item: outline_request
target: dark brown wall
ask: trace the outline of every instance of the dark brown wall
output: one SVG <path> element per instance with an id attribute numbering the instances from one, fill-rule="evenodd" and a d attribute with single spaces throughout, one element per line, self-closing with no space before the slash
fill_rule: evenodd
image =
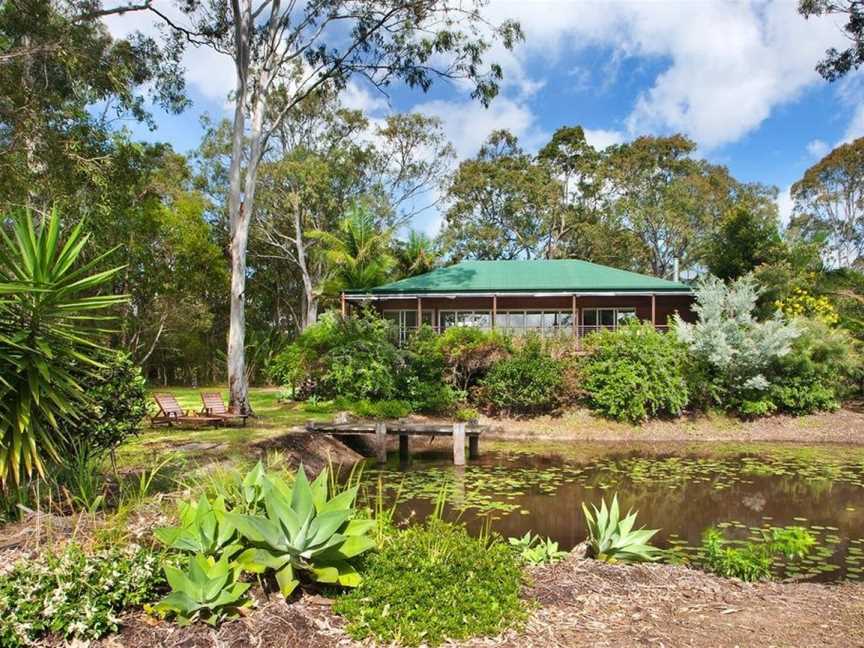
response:
<path id="1" fill-rule="evenodd" d="M 572 307 L 572 297 L 565 296 L 539 297 L 506 297 L 498 296 L 497 301 L 498 311 L 515 310 L 553 310 L 570 311 Z M 612 307 L 635 307 L 638 318 L 651 321 L 651 296 L 589 297 L 583 296 L 576 299 L 577 308 Z M 422 310 L 434 310 L 436 323 L 439 310 L 492 310 L 492 297 L 483 297 L 460 296 L 452 298 L 422 298 Z M 693 297 L 685 295 L 657 295 L 655 306 L 655 323 L 663 326 L 676 311 L 686 321 L 695 321 L 695 315 L 691 308 Z M 408 310 L 417 308 L 417 301 L 414 297 L 407 299 L 391 299 L 372 302 L 377 311 L 387 310 Z"/>

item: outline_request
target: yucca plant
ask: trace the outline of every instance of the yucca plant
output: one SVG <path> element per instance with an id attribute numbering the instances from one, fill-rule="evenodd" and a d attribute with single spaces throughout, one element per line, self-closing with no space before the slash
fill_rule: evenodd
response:
<path id="1" fill-rule="evenodd" d="M 373 520 L 353 519 L 356 512 L 353 506 L 357 491 L 357 486 L 348 488 L 331 498 L 328 494 L 328 470 L 324 471 L 310 484 L 301 464 L 292 485 L 273 474 L 255 480 L 262 484 L 260 496 L 264 511 L 264 515 L 248 515 L 230 512 L 225 516 L 251 546 L 236 557 L 236 562 L 243 570 L 255 573 L 273 570 L 281 592 L 287 597 L 299 583 L 297 571 L 305 571 L 318 582 L 352 586 L 359 584 L 360 576 L 348 560 L 374 547 L 374 542 L 368 534 L 376 524 Z"/>
<path id="2" fill-rule="evenodd" d="M 605 500 L 601 500 L 601 505 L 599 509 L 592 503 L 591 510 L 583 503 L 582 508 L 587 522 L 589 555 L 594 558 L 608 563 L 656 561 L 665 554 L 661 550 L 650 545 L 649 541 L 658 531 L 641 528 L 633 531 L 637 516 L 636 512 L 631 511 L 622 519 L 620 515 L 618 500 L 616 494 L 612 500 L 611 506 L 607 508 Z"/>
<path id="3" fill-rule="evenodd" d="M 43 476 L 47 457 L 58 461 L 59 419 L 75 419 L 88 395 L 80 388 L 77 376 L 83 371 L 94 371 L 101 366 L 91 357 L 105 331 L 100 328 L 106 319 L 105 310 L 125 300 L 125 296 L 96 294 L 121 268 L 97 271 L 108 253 L 82 264 L 80 258 L 89 238 L 78 224 L 62 241 L 59 213 L 53 211 L 37 229 L 29 212 L 11 218 L 11 235 L 0 225 L 0 486 L 20 483 L 35 472 Z"/>
<path id="4" fill-rule="evenodd" d="M 228 555 L 223 555 L 219 560 L 203 554 L 197 554 L 190 557 L 185 571 L 169 565 L 164 566 L 166 578 L 172 589 L 171 593 L 154 606 L 155 610 L 162 614 L 175 613 L 179 625 L 184 625 L 200 620 L 211 625 L 216 625 L 224 619 L 237 616 L 240 610 L 250 604 L 245 595 L 251 584 L 236 581 L 237 572 L 230 563 Z"/>

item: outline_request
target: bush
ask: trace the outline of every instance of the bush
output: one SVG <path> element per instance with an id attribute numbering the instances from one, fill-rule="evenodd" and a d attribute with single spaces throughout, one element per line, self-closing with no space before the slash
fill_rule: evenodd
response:
<path id="1" fill-rule="evenodd" d="M 128 354 L 123 352 L 103 352 L 95 358 L 104 366 L 91 375 L 84 375 L 79 382 L 90 400 L 77 419 L 67 418 L 63 420 L 62 429 L 66 438 L 74 444 L 85 441 L 89 449 L 110 450 L 118 446 L 130 436 L 138 432 L 142 421 L 147 414 L 148 396 L 145 380 L 139 367 L 134 364 Z"/>
<path id="2" fill-rule="evenodd" d="M 345 318 L 332 313 L 325 314 L 320 321 L 304 330 L 292 344 L 287 346 L 272 362 L 271 374 L 290 385 L 296 396 L 305 397 L 312 395 L 325 399 L 341 397 L 353 400 L 376 400 L 393 398 L 396 392 L 395 369 L 398 358 L 397 350 L 391 341 L 390 325 L 370 311 L 358 317 Z"/>
<path id="3" fill-rule="evenodd" d="M 11 648 L 31 645 L 41 637 L 52 634 L 68 639 L 93 640 L 118 630 L 120 623 L 118 615 L 126 607 L 143 605 L 154 598 L 157 588 L 164 583 L 159 571 L 160 555 L 140 548 L 112 549 L 87 556 L 79 547 L 70 546 L 63 552 L 17 563 L 10 572 L 0 577 L 0 645 Z"/>
<path id="4" fill-rule="evenodd" d="M 526 341 L 525 346 L 510 357 L 502 360 L 493 365 L 480 382 L 479 400 L 495 411 L 510 414 L 526 415 L 545 412 L 555 409 L 561 402 L 563 382 L 563 363 L 552 358 L 544 353 L 540 340 L 535 338 Z"/>
<path id="5" fill-rule="evenodd" d="M 763 530 L 763 537 L 761 541 L 749 541 L 738 547 L 732 547 L 719 530 L 713 527 L 706 530 L 703 535 L 700 556 L 701 566 L 706 570 L 721 576 L 738 578 L 745 581 L 768 580 L 772 575 L 772 568 L 775 558 L 783 556 L 789 559 L 799 559 L 805 557 L 817 542 L 809 531 L 802 527 L 792 527 L 774 528 L 769 531 Z"/>
<path id="6" fill-rule="evenodd" d="M 397 391 L 401 398 L 411 403 L 411 410 L 435 413 L 443 412 L 452 408 L 456 401 L 456 396 L 452 388 L 445 381 L 445 362 L 443 353 L 438 347 L 438 337 L 430 327 L 424 325 L 410 337 L 407 345 L 400 353 L 400 365 L 397 371 Z"/>
<path id="7" fill-rule="evenodd" d="M 357 639 L 372 637 L 383 643 L 398 642 L 404 645 L 438 645 L 447 640 L 465 639 L 473 636 L 494 635 L 524 619 L 526 612 L 519 595 L 522 577 L 517 555 L 499 538 L 473 538 L 463 527 L 432 518 L 423 525 L 413 526 L 394 535 L 377 554 L 369 555 L 362 585 L 336 601 L 334 610 L 348 619 L 348 634 Z"/>
<path id="8" fill-rule="evenodd" d="M 686 351 L 673 334 L 656 331 L 652 325 L 634 322 L 615 331 L 602 331 L 586 337 L 585 345 L 589 353 L 582 366 L 583 387 L 587 393 L 590 406 L 601 414 L 617 420 L 639 422 L 651 417 L 680 414 L 688 403 L 688 390 L 684 375 Z"/>
<path id="9" fill-rule="evenodd" d="M 759 415 L 773 411 L 772 402 L 767 396 L 771 368 L 776 362 L 790 352 L 792 344 L 799 334 L 797 326 L 782 319 L 779 314 L 767 321 L 758 321 L 755 316 L 760 291 L 749 275 L 727 285 L 711 276 L 697 286 L 695 310 L 700 320 L 694 324 L 684 322 L 676 315 L 675 332 L 690 351 L 695 369 L 690 375 L 699 381 L 691 383 L 695 401 L 704 404 L 714 403 L 725 409 L 751 415 Z"/>
<path id="10" fill-rule="evenodd" d="M 412 411 L 412 404 L 406 401 L 400 400 L 388 400 L 372 402 L 367 400 L 361 400 L 354 404 L 351 409 L 356 415 L 364 418 L 383 419 L 398 419 L 409 415 Z"/>
<path id="11" fill-rule="evenodd" d="M 455 326 L 449 328 L 438 337 L 436 344 L 438 351 L 442 354 L 445 366 L 445 377 L 452 386 L 464 394 L 480 379 L 491 366 L 510 355 L 511 349 L 510 341 L 497 332 L 489 332 L 473 327 Z"/>
<path id="12" fill-rule="evenodd" d="M 855 339 L 844 329 L 836 329 L 817 319 L 797 319 L 795 324 L 800 333 L 799 337 L 794 341 L 788 354 L 776 360 L 770 371 L 770 385 L 766 397 L 777 411 L 798 415 L 839 408 L 843 398 L 849 394 L 861 369 L 861 360 Z"/>

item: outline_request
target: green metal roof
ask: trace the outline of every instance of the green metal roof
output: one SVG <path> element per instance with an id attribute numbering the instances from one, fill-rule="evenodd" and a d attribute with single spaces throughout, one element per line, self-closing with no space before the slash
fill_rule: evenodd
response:
<path id="1" fill-rule="evenodd" d="M 673 292 L 690 291 L 689 285 L 575 259 L 559 260 L 465 261 L 424 274 L 376 287 L 369 291 L 373 294 L 475 293 L 540 292 Z"/>

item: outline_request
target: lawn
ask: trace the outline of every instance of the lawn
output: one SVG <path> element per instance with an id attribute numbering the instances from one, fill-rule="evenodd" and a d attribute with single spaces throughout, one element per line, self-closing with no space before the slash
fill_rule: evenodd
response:
<path id="1" fill-rule="evenodd" d="M 145 467 L 153 461 L 155 457 L 172 450 L 183 451 L 192 459 L 197 452 L 206 452 L 232 459 L 241 459 L 247 456 L 251 445 L 260 441 L 284 434 L 292 428 L 304 425 L 308 420 L 321 421 L 330 419 L 333 414 L 307 411 L 301 403 L 280 403 L 278 387 L 250 388 L 250 402 L 256 417 L 249 418 L 245 427 L 240 424 L 216 427 L 211 426 L 153 427 L 146 421 L 140 434 L 124 443 L 117 451 L 118 467 L 130 469 Z M 201 391 L 220 391 L 227 403 L 228 392 L 217 387 L 171 387 L 150 390 L 154 392 L 170 392 L 174 394 L 184 409 L 199 412 L 202 406 L 200 395 Z M 152 402 L 154 412 L 156 407 Z"/>

